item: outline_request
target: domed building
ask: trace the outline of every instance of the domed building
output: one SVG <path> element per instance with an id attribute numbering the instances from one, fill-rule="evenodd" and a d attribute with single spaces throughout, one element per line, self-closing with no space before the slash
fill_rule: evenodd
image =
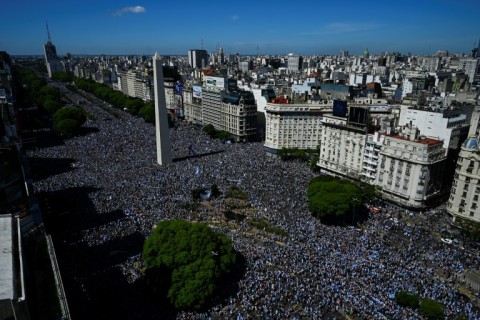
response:
<path id="1" fill-rule="evenodd" d="M 363 53 L 364 58 L 368 59 L 370 55 L 369 52 L 368 48 L 367 47 Z"/>
<path id="2" fill-rule="evenodd" d="M 447 206 L 447 211 L 452 215 L 454 220 L 459 217 L 480 222 L 480 208 L 479 204 L 480 190 L 480 156 L 479 141 L 477 136 L 471 136 L 462 144 L 457 162 L 457 166 Z"/>

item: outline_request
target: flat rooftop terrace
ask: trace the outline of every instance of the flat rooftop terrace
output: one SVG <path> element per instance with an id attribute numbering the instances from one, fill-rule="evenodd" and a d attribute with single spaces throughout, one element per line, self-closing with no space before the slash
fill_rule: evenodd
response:
<path id="1" fill-rule="evenodd" d="M 13 269 L 13 258 L 12 227 L 12 217 L 9 215 L 0 215 L 0 300 L 13 300 L 14 291 L 13 278 L 14 274 Z"/>

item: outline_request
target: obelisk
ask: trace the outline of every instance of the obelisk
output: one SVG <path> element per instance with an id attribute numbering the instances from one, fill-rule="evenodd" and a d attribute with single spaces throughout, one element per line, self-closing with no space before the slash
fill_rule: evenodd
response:
<path id="1" fill-rule="evenodd" d="M 157 149 L 157 161 L 159 165 L 164 165 L 172 162 L 172 156 L 169 132 L 168 119 L 164 86 L 163 69 L 161 59 L 158 53 L 155 53 L 153 60 L 154 82 L 155 110 L 156 139 Z"/>

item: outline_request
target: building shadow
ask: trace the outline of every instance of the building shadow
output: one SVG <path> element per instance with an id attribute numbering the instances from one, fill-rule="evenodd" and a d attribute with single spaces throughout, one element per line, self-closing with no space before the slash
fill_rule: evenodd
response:
<path id="1" fill-rule="evenodd" d="M 90 194 L 102 190 L 94 187 L 73 187 L 60 190 L 43 192 L 37 194 L 38 199 L 47 230 L 53 235 L 70 238 L 81 231 L 117 220 L 125 216 L 122 210 L 116 210 L 106 213 L 98 213 L 95 206 L 90 199 Z"/>
<path id="2" fill-rule="evenodd" d="M 179 157 L 174 158 L 172 161 L 173 162 L 177 162 L 186 160 L 190 159 L 199 158 L 212 155 L 222 153 L 226 151 L 224 150 L 218 150 L 216 151 L 209 152 L 205 153 L 202 153 L 190 155 Z"/>
<path id="3" fill-rule="evenodd" d="M 67 172 L 74 170 L 74 164 L 77 160 L 70 158 L 51 158 L 33 157 L 28 158 L 33 180 L 36 181 L 42 180 L 55 175 Z"/>
<path id="4" fill-rule="evenodd" d="M 100 131 L 97 127 L 87 127 L 81 126 L 83 127 L 78 128 L 74 135 L 72 136 L 83 136 L 88 135 L 94 133 L 96 133 Z"/>
<path id="5" fill-rule="evenodd" d="M 69 244 L 68 240 L 62 239 L 54 240 L 63 280 L 69 304 L 72 319 L 167 319 L 175 319 L 177 312 L 168 302 L 166 298 L 152 294 L 144 278 L 129 282 L 123 273 L 120 265 L 131 257 L 140 254 L 143 247 L 144 237 L 140 233 L 134 232 L 123 237 L 111 240 L 96 246 L 89 246 L 85 243 Z"/>
<path id="6" fill-rule="evenodd" d="M 36 149 L 34 148 L 41 149 L 46 148 L 63 145 L 64 141 L 57 136 L 52 133 L 49 129 L 42 129 L 42 131 L 32 132 L 22 132 L 22 140 L 29 142 L 24 144 L 25 149 Z"/>

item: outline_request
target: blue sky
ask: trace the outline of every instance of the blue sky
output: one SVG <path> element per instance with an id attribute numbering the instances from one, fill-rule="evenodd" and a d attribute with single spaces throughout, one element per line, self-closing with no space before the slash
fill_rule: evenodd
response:
<path id="1" fill-rule="evenodd" d="M 59 54 L 144 54 L 151 55 L 158 51 L 161 55 L 187 54 L 189 49 L 204 49 L 210 52 L 222 47 L 227 54 L 254 54 L 267 54 L 338 54 L 340 50 L 347 50 L 352 54 L 359 54 L 367 48 L 374 54 L 384 51 L 419 54 L 432 54 L 439 50 L 447 50 L 453 53 L 469 53 L 476 42 L 480 41 L 480 0 L 453 0 L 353 1 L 348 0 L 338 1 L 299 1 L 225 0 L 193 1 L 145 0 L 141 1 L 107 0 L 4 0 L 1 5 L 0 32 L 0 49 L 12 54 L 43 54 L 43 45 L 47 40 L 46 21 L 48 21 L 51 37 Z"/>

